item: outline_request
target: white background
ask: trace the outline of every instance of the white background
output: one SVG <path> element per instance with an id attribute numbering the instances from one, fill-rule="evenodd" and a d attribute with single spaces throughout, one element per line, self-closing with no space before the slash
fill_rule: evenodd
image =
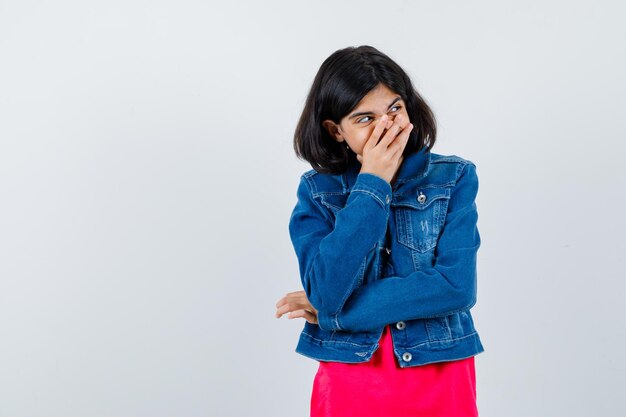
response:
<path id="1" fill-rule="evenodd" d="M 626 339 L 624 190 L 625 110 L 624 6 L 618 1 L 455 2 L 283 1 L 213 3 L 209 1 L 0 1 L 0 417 L 201 416 L 307 416 L 316 362 L 294 352 L 303 320 L 274 319 L 275 303 L 284 293 L 302 289 L 287 227 L 300 174 L 311 167 L 294 156 L 292 135 L 315 73 L 324 59 L 339 48 L 368 44 L 380 49 L 405 68 L 438 117 L 439 136 L 433 152 L 458 155 L 476 162 L 480 183 L 478 199 L 480 233 L 478 304 L 471 310 L 486 351 L 476 357 L 480 416 L 623 416 L 626 367 L 623 356 Z"/>

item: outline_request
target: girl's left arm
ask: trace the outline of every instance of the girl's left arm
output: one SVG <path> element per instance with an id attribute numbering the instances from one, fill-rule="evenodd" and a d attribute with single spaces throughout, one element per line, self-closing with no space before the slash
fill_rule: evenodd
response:
<path id="1" fill-rule="evenodd" d="M 436 250 L 436 258 L 435 265 L 428 269 L 416 271 L 405 277 L 387 277 L 360 286 L 352 293 L 339 313 L 328 318 L 322 317 L 320 321 L 335 324 L 332 330 L 357 331 L 373 330 L 398 321 L 439 317 L 470 309 L 476 303 L 477 281 L 476 258 L 481 241 L 477 225 L 478 214 L 475 200 L 479 185 L 475 165 L 469 161 L 463 169 L 451 195 L 445 222 Z"/>

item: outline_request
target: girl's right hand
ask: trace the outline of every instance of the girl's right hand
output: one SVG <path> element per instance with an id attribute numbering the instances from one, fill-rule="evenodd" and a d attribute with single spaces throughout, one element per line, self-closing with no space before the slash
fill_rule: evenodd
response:
<path id="1" fill-rule="evenodd" d="M 408 141 L 409 135 L 413 125 L 399 115 L 395 118 L 393 123 L 379 142 L 379 139 L 385 127 L 388 123 L 387 115 L 383 115 L 375 127 L 371 135 L 365 144 L 362 152 L 363 156 L 357 155 L 357 158 L 362 165 L 360 172 L 365 172 L 377 175 L 390 183 L 394 176 L 402 161 L 402 153 Z"/>

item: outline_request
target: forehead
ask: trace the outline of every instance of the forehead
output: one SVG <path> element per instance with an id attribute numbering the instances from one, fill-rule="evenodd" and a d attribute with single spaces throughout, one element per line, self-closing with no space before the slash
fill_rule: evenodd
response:
<path id="1" fill-rule="evenodd" d="M 367 94 L 363 98 L 358 104 L 355 108 L 355 110 L 369 110 L 380 109 L 385 110 L 387 106 L 396 98 L 401 96 L 383 84 L 379 84 L 378 86 L 373 89 Z"/>

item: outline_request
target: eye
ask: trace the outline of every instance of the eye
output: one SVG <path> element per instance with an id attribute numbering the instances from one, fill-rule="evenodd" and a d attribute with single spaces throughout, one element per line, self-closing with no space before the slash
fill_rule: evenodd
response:
<path id="1" fill-rule="evenodd" d="M 364 116 L 364 117 L 357 120 L 357 123 L 362 123 L 363 120 L 367 119 L 371 119 L 371 117 L 369 116 Z M 398 109 L 396 110 L 392 110 L 394 113 L 398 111 L 403 107 L 399 105 L 395 105 L 397 106 L 392 107 L 392 109 Z"/>

